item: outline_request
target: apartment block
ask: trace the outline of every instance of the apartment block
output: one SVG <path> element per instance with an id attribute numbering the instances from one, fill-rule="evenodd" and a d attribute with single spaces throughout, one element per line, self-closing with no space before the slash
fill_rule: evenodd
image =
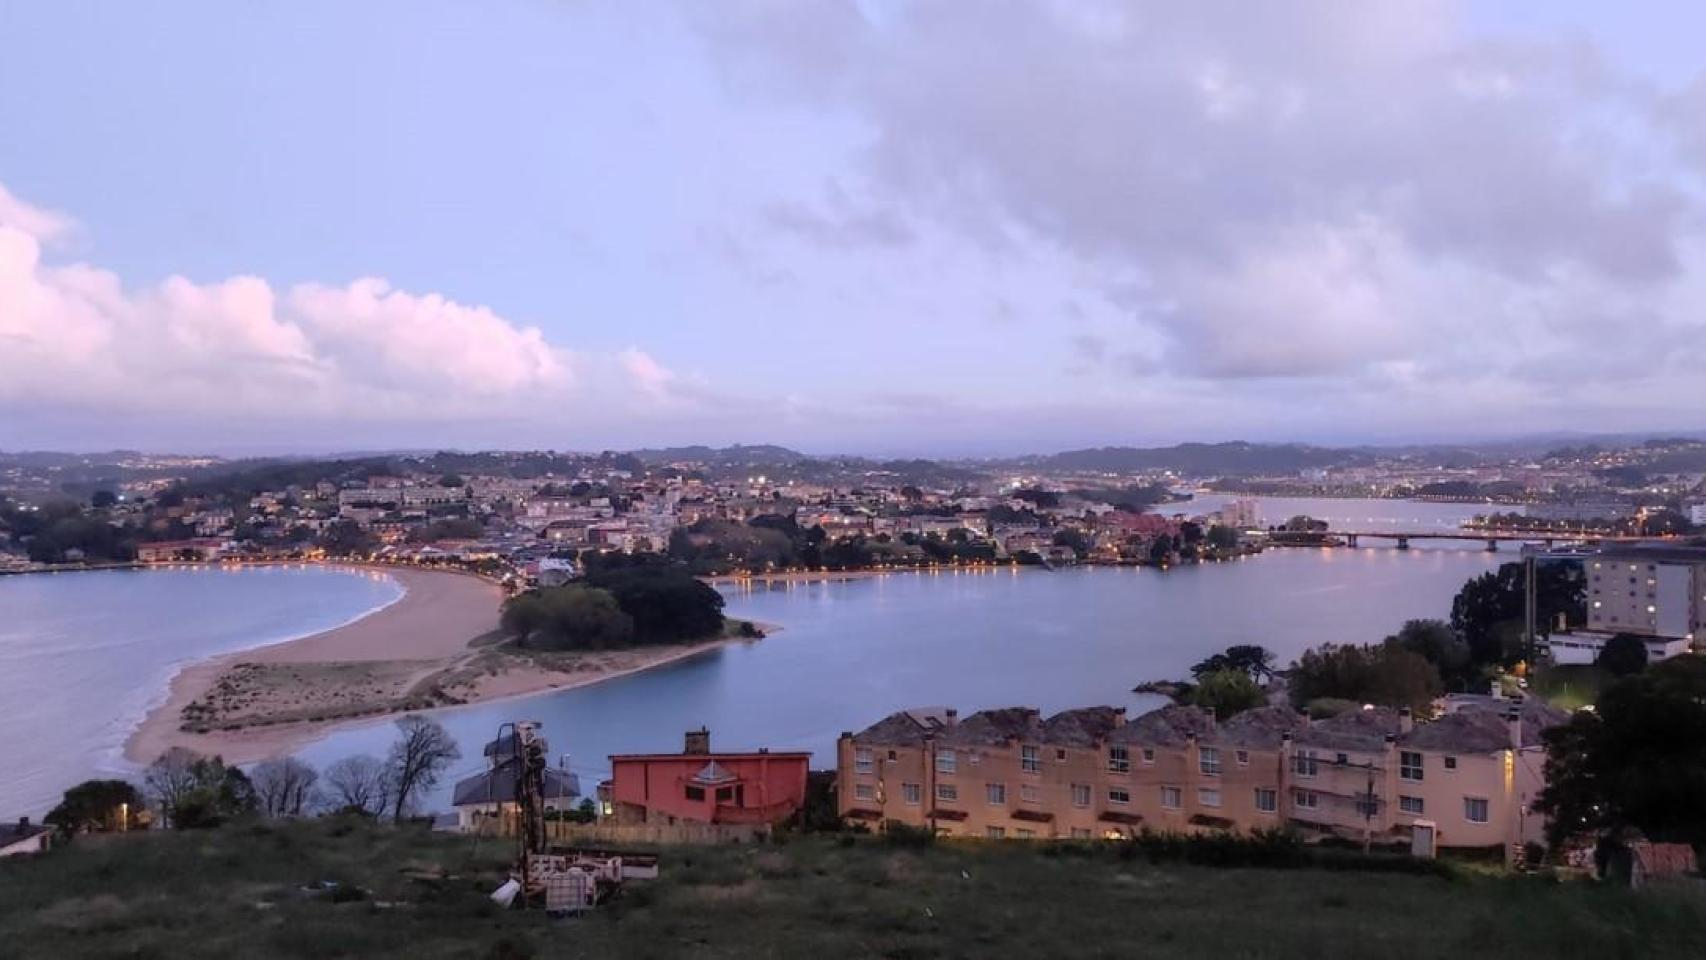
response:
<path id="1" fill-rule="evenodd" d="M 1588 630 L 1609 634 L 1626 633 L 1647 637 L 1693 640 L 1706 634 L 1706 548 L 1655 546 L 1608 549 L 1584 561 L 1587 578 Z"/>
<path id="2" fill-rule="evenodd" d="M 947 836 L 999 839 L 1080 839 L 1129 837 L 1139 832 L 1253 831 L 1287 826 L 1315 835 L 1389 842 L 1406 839 L 1424 823 L 1442 847 L 1506 847 L 1541 838 L 1541 825 L 1528 810 L 1540 789 L 1544 755 L 1539 733 L 1566 716 L 1536 701 L 1472 704 L 1429 723 L 1414 724 L 1407 712 L 1374 707 L 1313 723 L 1286 707 L 1260 707 L 1220 723 L 1196 707 L 1169 706 L 1128 720 L 1118 707 L 1089 707 L 1044 717 L 1034 709 L 1019 707 L 977 712 L 963 719 L 947 708 L 901 711 L 856 734 L 843 734 L 838 744 L 839 804 L 841 816 L 880 828 L 892 823 L 931 828 Z"/>

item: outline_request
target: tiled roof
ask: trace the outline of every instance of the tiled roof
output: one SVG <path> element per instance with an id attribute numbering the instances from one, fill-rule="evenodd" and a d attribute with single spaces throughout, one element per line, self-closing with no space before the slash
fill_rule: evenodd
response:
<path id="1" fill-rule="evenodd" d="M 1048 744 L 1062 746 L 1091 747 L 1106 739 L 1119 724 L 1125 709 L 1108 706 L 1098 706 L 1068 710 L 1058 713 L 1044 721 L 1042 725 L 1042 741 Z"/>
<path id="2" fill-rule="evenodd" d="M 856 743 L 898 746 L 912 746 L 922 744 L 926 736 L 944 728 L 941 724 L 932 722 L 930 717 L 921 718 L 920 711 L 898 711 L 858 733 L 853 738 Z"/>
<path id="3" fill-rule="evenodd" d="M 469 777 L 457 782 L 453 791 L 452 806 L 459 806 L 497 802 L 512 802 L 515 798 L 516 789 L 513 763 L 504 763 L 487 772 Z M 544 799 L 551 800 L 572 799 L 580 795 L 578 775 L 547 767 L 544 773 Z"/>
<path id="4" fill-rule="evenodd" d="M 1304 718 L 1287 706 L 1266 706 L 1245 711 L 1236 715 L 1219 726 L 1217 733 L 1212 739 L 1216 742 L 1237 747 L 1261 749 L 1278 749 L 1286 732 L 1295 733 L 1304 726 Z"/>
<path id="5" fill-rule="evenodd" d="M 1142 715 L 1111 732 L 1107 738 L 1108 742 L 1171 747 L 1183 747 L 1193 735 L 1200 738 L 1213 734 L 1215 727 L 1212 715 L 1194 706 L 1169 705 Z"/>
<path id="6" fill-rule="evenodd" d="M 1399 738 L 1400 744 L 1421 749 L 1474 753 L 1500 750 L 1512 746 L 1507 715 L 1514 705 L 1520 712 L 1522 745 L 1526 747 L 1540 746 L 1543 732 L 1568 720 L 1568 714 L 1532 696 L 1517 705 L 1509 701 L 1490 700 L 1463 705 L 1455 712 L 1418 726 L 1411 732 Z"/>
<path id="7" fill-rule="evenodd" d="M 997 745 L 1019 740 L 1040 741 L 1042 732 L 1038 711 L 1026 706 L 980 711 L 948 726 L 939 736 L 939 742 L 946 746 Z"/>
<path id="8" fill-rule="evenodd" d="M 1301 746 L 1371 753 L 1384 749 L 1386 736 L 1396 736 L 1400 731 L 1401 720 L 1398 710 L 1385 707 L 1375 707 L 1369 709 L 1349 710 L 1327 720 L 1312 724 L 1299 730 L 1294 740 Z"/>

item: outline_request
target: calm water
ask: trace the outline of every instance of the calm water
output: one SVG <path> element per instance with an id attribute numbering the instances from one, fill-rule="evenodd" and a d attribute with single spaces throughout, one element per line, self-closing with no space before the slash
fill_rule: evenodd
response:
<path id="1" fill-rule="evenodd" d="M 334 627 L 392 602 L 403 594 L 399 584 L 380 574 L 313 568 L 262 567 L 238 570 L 210 568 L 92 572 L 0 577 L 0 818 L 45 813 L 66 787 L 93 776 L 134 774 L 121 755 L 123 743 L 148 709 L 163 700 L 169 680 L 180 665 L 221 653 L 277 642 Z"/>
<path id="2" fill-rule="evenodd" d="M 1410 618 L 1447 616 L 1451 598 L 1465 580 L 1514 555 L 1460 549 L 1368 550 L 1276 550 L 1237 562 L 1161 571 L 1135 568 L 904 574 L 848 582 L 781 585 L 728 591 L 730 614 L 785 626 L 766 640 L 728 647 L 678 664 L 591 687 L 442 712 L 439 718 L 461 743 L 464 757 L 431 801 L 444 807 L 450 780 L 479 770 L 478 749 L 506 720 L 541 720 L 555 753 L 566 753 L 587 787 L 607 774 L 609 753 L 678 750 L 682 732 L 706 724 L 716 746 L 812 750 L 819 766 L 832 764 L 834 738 L 903 707 L 950 704 L 964 711 L 1025 703 L 1047 710 L 1102 703 L 1125 705 L 1136 712 L 1161 704 L 1129 692 L 1138 682 L 1181 676 L 1202 656 L 1235 643 L 1263 643 L 1286 661 L 1318 642 L 1375 642 Z M 389 722 L 344 729 L 302 753 L 319 767 L 353 753 L 381 754 L 394 732 Z"/>
<path id="3" fill-rule="evenodd" d="M 706 724 L 717 746 L 812 750 L 820 766 L 832 763 L 834 739 L 899 708 L 946 703 L 965 711 L 1023 703 L 1050 710 L 1103 702 L 1149 710 L 1157 701 L 1129 693 L 1141 681 L 1182 676 L 1196 659 L 1235 643 L 1261 643 L 1287 660 L 1314 643 L 1376 641 L 1409 618 L 1445 616 L 1460 584 L 1515 553 L 1488 554 L 1467 543 L 1414 549 L 1282 549 L 1234 562 L 1163 571 L 1135 568 L 900 574 L 856 581 L 742 588 L 728 590 L 730 614 L 785 627 L 766 640 L 723 648 L 665 668 L 586 688 L 438 713 L 465 753 L 427 804 L 445 808 L 451 781 L 479 769 L 479 746 L 509 719 L 541 720 L 552 744 L 590 784 L 606 775 L 610 753 L 678 749 L 682 732 Z M 390 580 L 325 570 L 265 568 L 239 571 L 197 570 L 0 578 L 0 817 L 46 809 L 65 786 L 101 772 L 132 773 L 117 755 L 133 723 L 161 696 L 175 665 L 225 651 L 304 635 L 351 619 L 400 595 Z M 1482 508 L 1472 505 L 1272 498 L 1262 503 L 1263 518 L 1276 523 L 1296 513 L 1389 529 L 1447 529 Z M 301 752 L 318 767 L 355 753 L 383 754 L 394 732 L 389 720 L 342 729 Z M 1203 498 L 1168 511 L 1214 510 L 1220 498 Z"/>

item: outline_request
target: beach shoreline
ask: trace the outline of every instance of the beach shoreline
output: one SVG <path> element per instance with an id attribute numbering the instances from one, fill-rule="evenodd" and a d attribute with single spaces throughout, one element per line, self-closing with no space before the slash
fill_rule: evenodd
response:
<path id="1" fill-rule="evenodd" d="M 408 712 L 449 710 L 512 700 L 606 681 L 702 655 L 746 638 L 720 636 L 692 643 L 536 657 L 504 652 L 481 642 L 497 632 L 503 591 L 489 580 L 460 572 L 335 563 L 348 569 L 385 572 L 404 590 L 398 599 L 337 627 L 301 637 L 206 658 L 181 666 L 169 681 L 166 692 L 127 737 L 122 751 L 125 761 L 144 766 L 175 746 L 242 764 L 292 753 L 338 730 Z"/>

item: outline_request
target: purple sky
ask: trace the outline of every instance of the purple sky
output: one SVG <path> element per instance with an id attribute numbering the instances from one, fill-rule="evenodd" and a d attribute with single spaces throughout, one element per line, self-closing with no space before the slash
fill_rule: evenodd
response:
<path id="1" fill-rule="evenodd" d="M 1706 429 L 1706 11 L 1696 4 L 1382 2 L 1199 3 L 991 2 L 317 2 L 211 3 L 10 3 L 0 7 L 0 448 L 142 448 L 252 452 L 436 446 L 594 448 L 682 443 L 779 442 L 818 452 L 986 454 L 1192 439 L 1443 440 L 1564 432 Z"/>

